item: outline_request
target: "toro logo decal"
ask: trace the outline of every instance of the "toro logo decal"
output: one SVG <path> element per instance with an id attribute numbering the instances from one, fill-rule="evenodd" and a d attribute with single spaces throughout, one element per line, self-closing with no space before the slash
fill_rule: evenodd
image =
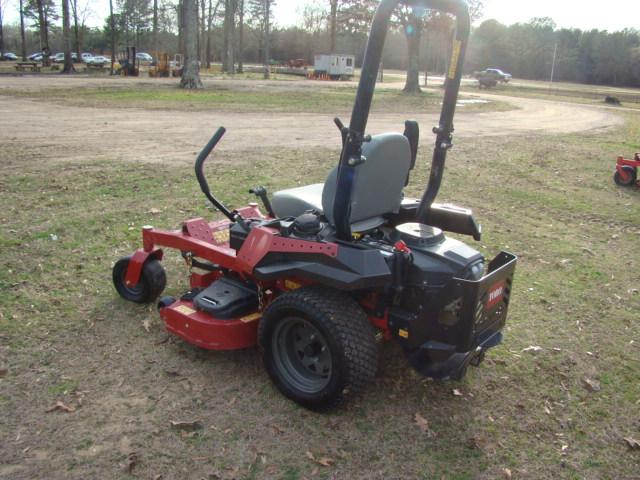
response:
<path id="1" fill-rule="evenodd" d="M 485 304 L 485 309 L 488 310 L 492 308 L 502 301 L 504 292 L 505 282 L 500 282 L 489 288 L 488 294 L 488 298 Z"/>

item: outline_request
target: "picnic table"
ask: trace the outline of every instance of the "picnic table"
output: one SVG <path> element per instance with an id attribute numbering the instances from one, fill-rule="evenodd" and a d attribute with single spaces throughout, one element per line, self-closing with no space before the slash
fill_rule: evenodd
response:
<path id="1" fill-rule="evenodd" d="M 15 66 L 16 70 L 19 71 L 30 71 L 39 72 L 40 70 L 40 66 L 37 62 L 29 61 L 24 61 L 22 62 L 17 62 Z"/>

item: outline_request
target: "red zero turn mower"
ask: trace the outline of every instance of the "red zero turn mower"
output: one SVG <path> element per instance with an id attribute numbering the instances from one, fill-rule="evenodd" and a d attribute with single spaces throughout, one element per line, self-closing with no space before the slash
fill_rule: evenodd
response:
<path id="1" fill-rule="evenodd" d="M 452 147 L 453 120 L 470 26 L 467 5 L 463 0 L 407 0 L 408 6 L 438 10 L 456 16 L 457 25 L 439 125 L 433 129 L 436 139 L 429 182 L 421 200 L 404 198 L 403 192 L 416 161 L 419 132 L 417 122 L 406 121 L 404 132 L 366 136 L 365 131 L 390 16 L 400 0 L 383 0 L 377 9 L 370 34 L 351 121 L 347 128 L 336 118 L 343 144 L 339 165 L 329 173 L 324 183 L 275 192 L 270 201 L 263 187 L 252 190 L 264 202 L 265 214 L 254 204 L 231 211 L 211 193 L 203 172 L 203 164 L 225 132 L 221 127 L 199 155 L 194 168 L 203 193 L 227 219 L 210 222 L 199 217 L 185 222 L 180 230 L 168 231 L 143 227 L 143 248 L 114 264 L 113 279 L 118 293 L 125 299 L 140 303 L 153 302 L 165 287 L 166 278 L 161 263 L 163 246 L 180 250 L 191 273 L 191 289 L 178 299 L 163 297 L 157 306 L 168 331 L 203 349 L 230 350 L 261 346 L 266 370 L 280 392 L 309 409 L 329 409 L 360 390 L 375 377 L 378 358 L 377 337 L 399 341 L 411 365 L 425 376 L 440 379 L 462 379 L 469 365 L 479 365 L 487 349 L 501 343 L 517 258 L 504 251 L 487 264 L 482 254 L 458 240 L 445 236 L 443 231 L 469 235 L 479 241 L 481 230 L 469 209 L 433 203 L 441 183 L 447 151 Z"/>
<path id="2" fill-rule="evenodd" d="M 640 166 L 640 153 L 636 153 L 633 160 L 626 159 L 620 155 L 617 159 L 616 168 L 614 175 L 614 182 L 620 186 L 634 186 L 638 181 L 637 171 Z"/>

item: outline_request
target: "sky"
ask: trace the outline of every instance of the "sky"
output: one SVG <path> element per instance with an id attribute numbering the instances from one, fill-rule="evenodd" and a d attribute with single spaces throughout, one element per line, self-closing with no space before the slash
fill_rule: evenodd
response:
<path id="1" fill-rule="evenodd" d="M 595 2 L 582 0 L 484 0 L 484 16 L 482 20 L 493 18 L 505 24 L 527 21 L 534 17 L 552 17 L 559 27 L 574 27 L 583 29 L 597 29 L 613 31 L 621 30 L 625 28 L 640 28 L 640 0 L 608 0 L 601 6 L 596 6 Z M 328 0 L 277 0 L 274 12 L 276 23 L 283 26 L 290 25 L 295 25 L 298 21 L 302 5 L 306 2 L 313 1 L 320 3 L 328 3 Z M 108 0 L 91 0 L 90 4 L 94 13 L 88 23 L 92 26 L 103 26 L 103 20 L 108 14 Z M 17 21 L 16 6 L 19 0 L 0 0 L 4 6 L 4 12 L 5 22 L 10 23 Z"/>

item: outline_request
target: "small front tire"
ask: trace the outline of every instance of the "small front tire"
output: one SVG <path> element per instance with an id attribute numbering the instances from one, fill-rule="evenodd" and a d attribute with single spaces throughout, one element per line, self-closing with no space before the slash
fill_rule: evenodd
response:
<path id="1" fill-rule="evenodd" d="M 117 261 L 113 268 L 112 275 L 114 286 L 120 296 L 126 300 L 142 304 L 152 302 L 159 297 L 166 285 L 166 273 L 159 261 L 153 258 L 148 259 L 144 264 L 141 273 L 139 282 L 134 286 L 126 286 L 125 279 L 131 256 L 124 257 Z"/>
<path id="2" fill-rule="evenodd" d="M 360 306 L 348 295 L 332 289 L 316 287 L 308 287 L 284 293 L 269 305 L 259 326 L 258 336 L 263 352 L 264 365 L 273 382 L 284 395 L 306 408 L 313 410 L 326 410 L 337 406 L 349 396 L 360 393 L 373 379 L 377 370 L 378 352 L 374 330 Z"/>
<path id="3" fill-rule="evenodd" d="M 637 179 L 637 173 L 636 169 L 631 166 L 627 165 L 623 165 L 621 168 L 623 172 L 617 170 L 614 174 L 614 181 L 617 185 L 627 187 L 631 186 L 635 184 Z"/>

